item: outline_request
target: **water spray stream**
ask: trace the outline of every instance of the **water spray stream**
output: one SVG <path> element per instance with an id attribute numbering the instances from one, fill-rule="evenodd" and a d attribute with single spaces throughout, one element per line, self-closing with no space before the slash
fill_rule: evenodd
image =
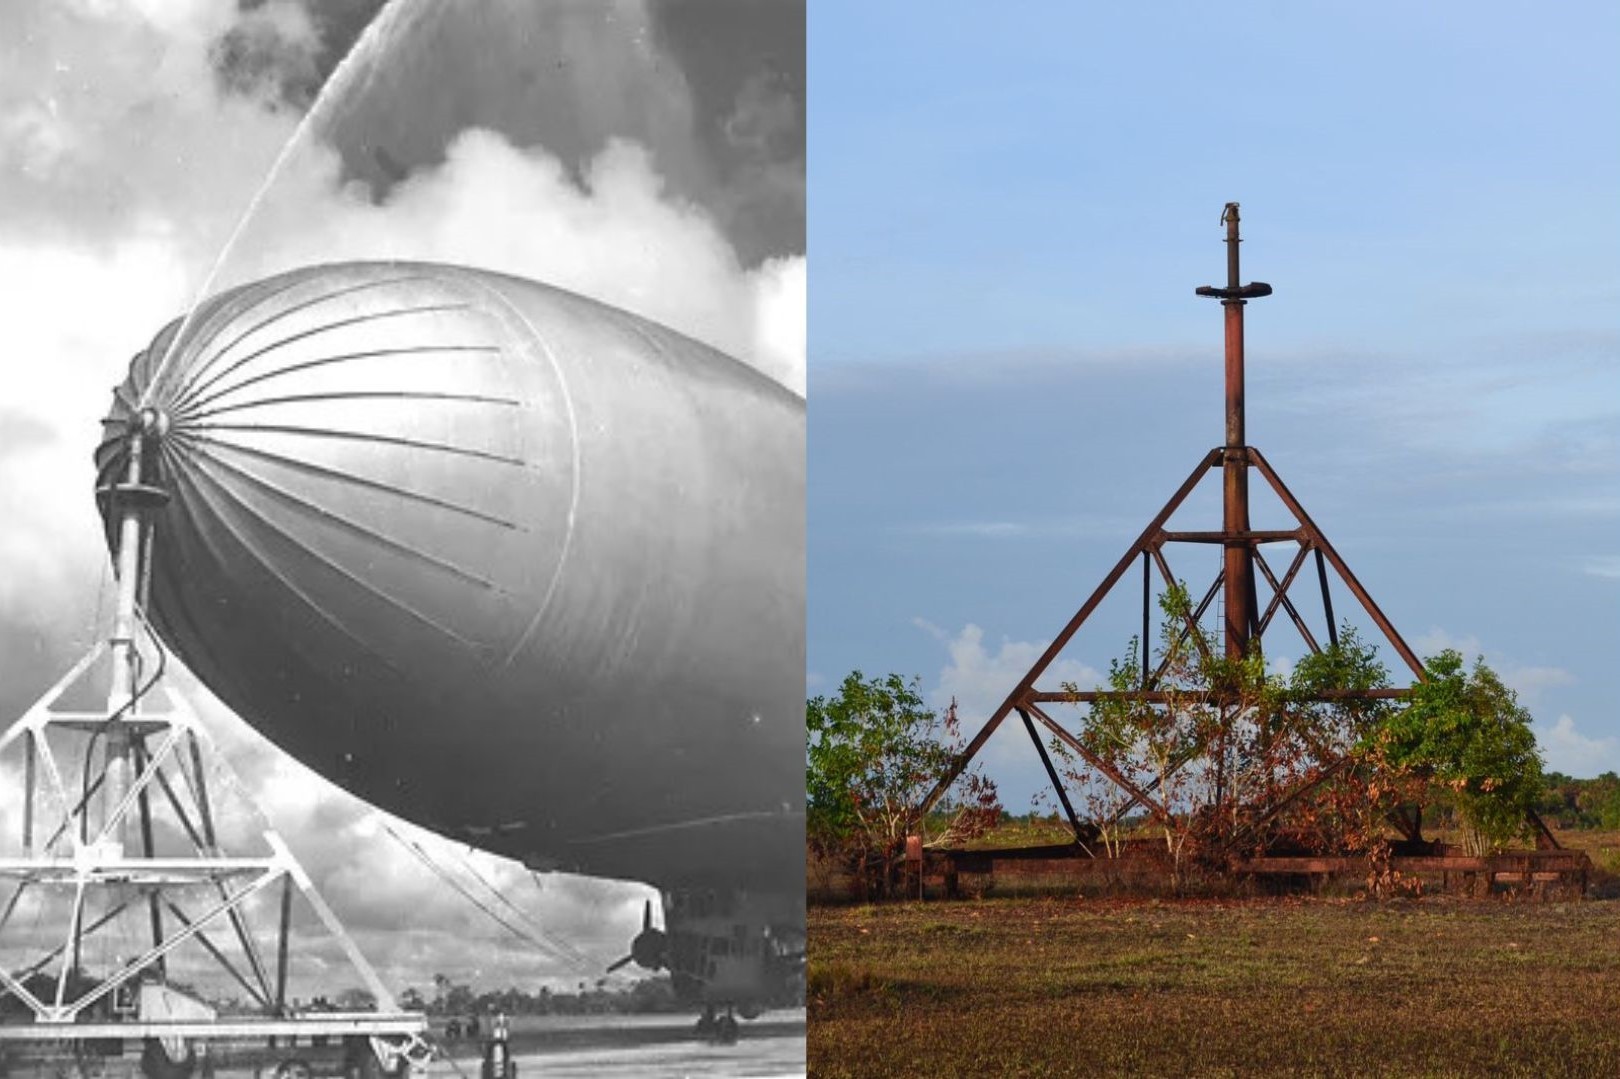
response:
<path id="1" fill-rule="evenodd" d="M 332 103 L 346 97 L 363 66 L 362 61 L 371 58 L 397 39 L 395 28 L 406 16 L 407 10 L 424 8 L 423 0 L 389 0 L 373 18 L 324 83 L 314 101 L 286 142 L 244 210 L 201 284 L 140 398 L 139 407 L 146 407 L 195 315 L 239 241 L 296 151 L 304 145 L 309 134 L 332 108 Z"/>

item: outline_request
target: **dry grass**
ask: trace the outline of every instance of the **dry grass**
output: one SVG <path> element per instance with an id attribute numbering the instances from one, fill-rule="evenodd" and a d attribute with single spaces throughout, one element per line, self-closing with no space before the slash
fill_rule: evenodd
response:
<path id="1" fill-rule="evenodd" d="M 1616 878 L 1620 876 L 1620 832 L 1596 830 L 1568 831 L 1559 830 L 1554 833 L 1560 844 L 1568 848 L 1585 851 L 1592 860 L 1596 869 L 1595 882 L 1606 897 L 1620 897 L 1620 888 L 1615 888 Z"/>
<path id="2" fill-rule="evenodd" d="M 1531 904 L 1435 898 L 1384 903 L 1346 900 L 1181 901 L 1068 899 L 996 900 L 811 909 L 809 985 L 809 1065 L 816 1076 L 1087 1075 L 1240 1076 L 1269 1075 L 1620 1075 L 1620 902 Z"/>

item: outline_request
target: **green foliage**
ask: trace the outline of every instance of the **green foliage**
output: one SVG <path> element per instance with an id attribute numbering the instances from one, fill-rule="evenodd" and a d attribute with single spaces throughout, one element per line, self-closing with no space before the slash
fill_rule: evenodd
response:
<path id="1" fill-rule="evenodd" d="M 1187 856 L 1215 858 L 1262 845 L 1281 828 L 1295 841 L 1320 849 L 1361 849 L 1376 841 L 1383 813 L 1396 794 L 1392 784 L 1369 783 L 1367 769 L 1343 769 L 1337 763 L 1348 754 L 1360 761 L 1362 742 L 1389 708 L 1385 702 L 1335 700 L 1333 693 L 1381 688 L 1388 674 L 1351 626 L 1345 626 L 1336 643 L 1302 659 L 1287 678 L 1267 670 L 1259 649 L 1233 657 L 1195 621 L 1188 593 L 1178 585 L 1160 597 L 1163 618 L 1155 660 L 1144 678 L 1140 641 L 1134 641 L 1127 656 L 1111 663 L 1103 697 L 1080 720 L 1080 742 L 1110 772 L 1150 795 L 1143 803 L 1163 835 L 1177 872 Z M 1085 786 L 1085 773 L 1060 751 L 1069 778 L 1085 791 L 1105 843 L 1114 845 L 1109 823 L 1120 820 L 1117 792 Z M 1294 791 L 1311 791 L 1308 798 L 1294 799 Z"/>
<path id="2" fill-rule="evenodd" d="M 1528 711 L 1518 704 L 1516 694 L 1479 658 L 1469 672 L 1460 654 L 1451 649 L 1426 661 L 1427 680 L 1413 685 L 1408 707 L 1392 714 L 1384 721 L 1381 739 L 1391 764 L 1423 773 L 1447 790 L 1477 849 L 1498 845 L 1526 831 L 1526 812 L 1533 809 L 1544 793 L 1544 778 Z"/>
<path id="3" fill-rule="evenodd" d="M 1317 652 L 1305 654 L 1295 665 L 1289 679 L 1287 697 L 1291 708 L 1312 711 L 1318 720 L 1338 725 L 1340 734 L 1360 742 L 1377 729 L 1391 711 L 1391 702 L 1383 700 L 1319 700 L 1324 694 L 1334 692 L 1368 692 L 1389 686 L 1388 670 L 1378 659 L 1376 646 L 1362 641 L 1357 630 L 1347 623 L 1340 628 L 1335 642 Z"/>
<path id="4" fill-rule="evenodd" d="M 1437 801 L 1454 810 L 1478 853 L 1526 831 L 1526 815 L 1543 796 L 1543 778 L 1528 713 L 1482 660 L 1467 672 L 1459 655 L 1449 651 L 1429 661 L 1427 680 L 1414 686 L 1405 706 L 1383 699 L 1345 699 L 1345 695 L 1387 688 L 1388 671 L 1351 625 L 1343 626 L 1335 643 L 1303 657 L 1286 679 L 1267 671 L 1258 649 L 1238 658 L 1227 656 L 1193 619 L 1188 594 L 1177 586 L 1160 598 L 1164 617 L 1153 663 L 1144 678 L 1140 641 L 1109 667 L 1104 696 L 1081 717 L 1079 741 L 1107 773 L 1149 795 L 1141 799 L 1178 863 L 1188 854 L 1234 852 L 1279 834 L 1310 849 L 1385 850 L 1385 816 L 1402 803 Z M 1620 827 L 1620 779 L 1569 792 L 1565 803 L 1583 817 Z M 1119 797 L 1105 786 L 1086 798 L 1107 843 L 1109 822 L 1118 820 Z M 1087 791 L 1085 773 L 1056 741 L 1052 746 L 1075 786 Z"/>
<path id="5" fill-rule="evenodd" d="M 906 773 L 919 771 L 936 756 L 933 743 L 918 739 L 914 732 L 933 723 L 933 713 L 925 708 L 915 679 L 910 685 L 894 674 L 868 680 L 858 671 L 847 676 L 835 697 L 818 696 L 807 701 L 807 829 L 812 840 L 828 845 L 846 842 L 861 830 L 862 808 L 886 801 L 898 778 L 902 787 Z"/>
<path id="6" fill-rule="evenodd" d="M 1183 585 L 1176 585 L 1159 598 L 1164 618 L 1160 632 L 1159 656 L 1151 689 L 1166 698 L 1165 703 L 1150 702 L 1139 695 L 1144 685 L 1140 640 L 1133 638 L 1126 658 L 1111 661 L 1105 689 L 1116 695 L 1094 703 L 1083 724 L 1082 740 L 1093 752 L 1130 751 L 1145 754 L 1153 770 L 1162 773 L 1209 743 L 1237 711 L 1268 717 L 1279 711 L 1284 691 L 1280 682 L 1266 674 L 1263 657 L 1256 651 L 1245 657 L 1227 657 L 1192 618 L 1190 598 Z M 1077 692 L 1076 684 L 1064 684 L 1065 691 Z"/>
<path id="7" fill-rule="evenodd" d="M 1620 830 L 1620 777 L 1611 771 L 1590 779 L 1578 779 L 1556 772 L 1545 773 L 1545 789 L 1535 809 L 1543 818 L 1561 828 L 1589 830 L 1593 829 Z"/>
<path id="8" fill-rule="evenodd" d="M 807 838 L 812 847 L 822 851 L 890 855 L 920 823 L 920 802 L 956 758 L 960 748 L 954 705 L 942 716 L 925 707 L 916 678 L 909 683 L 896 674 L 867 679 L 857 670 L 844 679 L 835 697 L 818 696 L 807 701 Z M 976 771 L 970 770 L 962 780 L 968 793 L 966 808 L 992 825 L 1000 814 L 993 786 Z"/>
<path id="9" fill-rule="evenodd" d="M 1578 807 L 1597 827 L 1611 830 L 1620 829 L 1620 777 L 1611 771 L 1602 774 L 1594 780 L 1587 783 L 1577 796 Z"/>

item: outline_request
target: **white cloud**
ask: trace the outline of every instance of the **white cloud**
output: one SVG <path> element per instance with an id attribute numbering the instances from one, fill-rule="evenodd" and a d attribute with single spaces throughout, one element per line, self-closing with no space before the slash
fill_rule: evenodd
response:
<path id="1" fill-rule="evenodd" d="M 1003 637 L 993 652 L 985 646 L 983 629 L 970 623 L 953 636 L 917 617 L 913 623 L 944 643 L 951 660 L 940 672 L 937 683 L 929 692 L 930 703 L 941 708 L 954 698 L 963 717 L 989 717 L 1047 648 L 1047 642 L 1022 642 Z M 1073 682 L 1088 689 L 1102 680 L 1099 672 L 1083 662 L 1059 655 L 1038 681 L 1040 687 L 1055 689 L 1062 683 Z"/>
<path id="2" fill-rule="evenodd" d="M 761 368 L 802 396 L 806 393 L 806 369 L 808 294 L 806 258 L 770 259 L 751 275 L 757 313 L 754 339 L 750 346 L 741 350 L 740 355 L 753 357 Z"/>
<path id="3" fill-rule="evenodd" d="M 1442 628 L 1436 626 L 1411 639 L 1411 646 L 1421 658 L 1425 658 L 1433 656 L 1447 649 L 1457 651 L 1469 664 L 1477 656 L 1483 653 L 1482 645 L 1477 637 L 1469 635 L 1459 637 Z"/>
<path id="4" fill-rule="evenodd" d="M 1607 580 L 1620 580 L 1620 556 L 1598 556 L 1587 559 L 1582 568 L 1585 574 Z"/>
<path id="5" fill-rule="evenodd" d="M 751 362 L 797 390 L 804 386 L 804 259 L 772 260 L 754 272 L 744 271 L 716 222 L 695 206 L 667 198 L 648 152 L 636 144 L 615 140 L 592 160 L 577 184 L 557 159 L 541 150 L 519 150 L 496 132 L 467 128 L 450 143 L 442 167 L 417 173 L 396 186 L 382 204 L 373 204 L 364 187 L 338 184 L 338 161 L 330 151 L 313 153 L 285 173 L 272 196 L 263 203 L 217 285 L 259 278 L 290 266 L 343 259 L 390 258 L 453 261 L 533 278 L 636 312 Z"/>
<path id="6" fill-rule="evenodd" d="M 917 616 L 912 623 L 943 644 L 950 660 L 941 670 L 935 683 L 924 691 L 928 704 L 941 710 L 955 699 L 965 739 L 973 737 L 1046 649 L 1047 642 L 1014 641 L 1005 637 L 992 649 L 986 646 L 984 630 L 970 622 L 954 634 Z M 1017 715 L 1005 720 L 985 745 L 978 758 L 986 775 L 1000 785 L 1004 803 L 1017 812 L 1031 791 L 1048 787 L 1044 769 Z M 1101 673 L 1084 662 L 1060 655 L 1037 681 L 1038 688 L 1056 690 L 1062 683 L 1071 682 L 1088 689 L 1102 681 Z M 1066 711 L 1059 709 L 1053 717 L 1063 723 Z"/>
<path id="7" fill-rule="evenodd" d="M 1612 736 L 1597 738 L 1588 737 L 1577 730 L 1574 719 L 1569 714 L 1563 714 L 1551 725 L 1537 724 L 1534 728 L 1547 768 L 1577 777 L 1592 777 L 1602 772 L 1620 769 L 1620 737 Z"/>
<path id="8" fill-rule="evenodd" d="M 1561 667 L 1528 665 L 1507 667 L 1501 673 L 1505 683 L 1526 699 L 1536 699 L 1545 688 L 1573 685 L 1576 677 L 1569 671 Z"/>
<path id="9" fill-rule="evenodd" d="M 0 532 L 0 561 L 9 568 L 0 578 L 0 611 L 8 615 L 22 605 L 43 611 L 62 603 L 70 591 L 93 591 L 102 563 L 99 524 L 90 494 L 93 478 L 89 455 L 117 368 L 151 332 L 151 313 L 179 302 L 182 290 L 176 286 L 178 263 L 173 253 L 149 237 L 132 237 L 99 252 L 65 247 L 0 247 L 0 290 L 15 306 L 8 322 L 8 352 L 21 377 L 14 377 L 0 411 L 0 512 L 10 524 Z"/>
<path id="10" fill-rule="evenodd" d="M 1515 691 L 1525 706 L 1532 708 L 1544 700 L 1544 690 L 1576 684 L 1575 675 L 1567 669 L 1555 666 L 1515 663 L 1511 657 L 1488 648 L 1474 635 L 1458 637 L 1439 627 L 1433 628 L 1413 640 L 1412 645 L 1420 656 L 1427 658 L 1449 648 L 1461 654 L 1467 666 L 1471 666 L 1476 658 L 1483 657 L 1487 665 L 1494 669 L 1507 687 Z"/>

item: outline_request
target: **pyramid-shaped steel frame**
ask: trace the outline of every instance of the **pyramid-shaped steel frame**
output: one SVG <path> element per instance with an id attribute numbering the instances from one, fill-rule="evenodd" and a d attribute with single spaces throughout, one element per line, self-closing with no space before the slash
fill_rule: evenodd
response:
<path id="1" fill-rule="evenodd" d="M 1042 707 L 1051 703 L 1089 703 L 1120 695 L 1151 704 L 1165 699 L 1152 688 L 1164 667 L 1153 673 L 1147 657 L 1155 569 L 1166 586 L 1178 584 L 1164 551 L 1169 544 L 1217 545 L 1223 548 L 1222 568 L 1189 616 L 1183 634 L 1202 640 L 1195 627 L 1218 597 L 1224 594 L 1223 634 L 1227 655 L 1240 656 L 1263 637 L 1279 612 L 1285 613 L 1313 653 L 1322 648 L 1289 592 L 1313 555 L 1329 643 L 1338 644 L 1329 583 L 1329 566 L 1419 682 L 1426 677 L 1424 666 L 1263 455 L 1245 440 L 1243 311 L 1248 300 L 1272 294 L 1269 284 L 1239 282 L 1239 204 L 1228 203 L 1221 219 L 1226 228 L 1228 283 L 1224 288 L 1200 287 L 1196 293 L 1221 300 L 1225 319 L 1226 443 L 1208 452 L 954 761 L 922 804 L 925 813 L 937 803 L 1009 715 L 1019 714 L 1078 839 L 1085 833 L 1037 728 L 1037 724 L 1123 791 L 1128 799 L 1115 812 L 1116 819 L 1138 803 L 1157 817 L 1171 810 L 1092 751 Z M 1142 565 L 1142 689 L 1126 695 L 1110 691 L 1068 692 L 1039 691 L 1034 686 L 1139 558 Z M 1165 526 L 1210 471 L 1220 469 L 1223 477 L 1223 528 L 1204 532 L 1170 531 Z M 1295 520 L 1294 529 L 1254 530 L 1249 523 L 1248 472 L 1256 470 Z M 1325 761 L 1314 777 L 1280 793 L 1263 812 L 1262 823 L 1344 767 L 1349 759 L 1341 755 Z M 1280 576 L 1260 551 L 1263 544 L 1294 541 L 1299 549 Z M 1394 688 L 1328 693 L 1322 700 L 1399 700 L 1410 691 Z M 1255 582 L 1256 568 L 1272 590 L 1265 610 L 1258 610 Z M 1411 839 L 1419 839 L 1416 822 L 1398 821 Z"/>
<path id="2" fill-rule="evenodd" d="M 217 792 L 210 790 L 205 763 L 219 757 L 205 731 L 178 691 L 166 690 L 167 707 L 128 712 L 110 720 L 110 713 L 63 709 L 56 703 L 110 648 L 102 641 L 0 738 L 0 759 L 20 750 L 24 780 L 22 857 L 0 859 L 0 875 L 18 882 L 0 916 L 0 944 L 4 944 L 6 923 L 27 889 L 70 886 L 74 892 L 67 940 L 19 972 L 0 967 L 0 984 L 30 1008 L 39 1023 L 81 1022 L 86 1012 L 191 940 L 201 943 L 267 1016 L 285 1015 L 291 906 L 295 893 L 300 894 L 343 950 L 383 1012 L 398 1012 L 394 999 L 344 930 L 282 838 L 270 827 L 261 832 L 268 853 L 246 857 L 224 851 L 215 825 Z M 121 908 L 88 926 L 81 919 L 87 893 L 114 884 L 137 886 L 150 909 L 154 933 L 150 948 L 80 994 L 68 994 L 69 963 L 61 963 L 54 999 L 42 1000 L 24 984 L 25 979 L 78 949 Z M 127 742 L 130 775 L 115 803 L 95 821 L 89 820 L 93 795 L 110 787 L 103 773 L 86 790 L 76 793 L 56 753 L 61 732 L 93 737 L 111 733 L 113 725 Z M 282 912 L 273 966 L 249 928 L 245 906 L 256 894 L 280 887 Z M 167 809 L 167 820 L 188 836 L 192 849 L 188 856 L 161 855 L 152 845 L 153 821 Z M 186 912 L 166 889 L 210 884 L 219 899 L 203 913 Z M 207 933 L 227 930 L 241 948 L 235 964 Z M 139 850 L 131 851 L 114 836 L 139 831 Z M 67 856 L 57 853 L 67 839 Z"/>
<path id="3" fill-rule="evenodd" d="M 151 541 L 150 512 L 166 494 L 141 482 L 143 447 L 163 434 L 161 418 L 144 412 L 132 425 L 128 472 L 121 482 L 100 493 L 117 507 L 117 599 L 112 630 L 0 737 L 0 759 L 20 754 L 23 781 L 20 857 L 0 857 L 0 879 L 16 882 L 0 911 L 0 996 L 13 995 L 31 1011 L 33 1022 L 0 1024 L 0 1042 L 136 1037 L 168 1040 L 337 1036 L 358 1053 L 367 1046 L 386 1072 L 426 1059 L 423 1016 L 403 1011 L 347 933 L 279 834 L 267 826 L 258 830 L 264 853 L 251 857 L 229 852 L 217 826 L 221 791 L 209 789 L 210 768 L 246 805 L 252 802 L 180 692 L 166 681 L 164 653 L 142 612 Z M 375 999 L 375 1010 L 353 1013 L 298 1011 L 286 999 L 294 937 L 293 904 L 300 896 Z M 147 982 L 164 982 L 165 958 L 195 941 L 253 1000 L 255 1015 L 229 1018 L 131 1015 L 127 1002 Z M 85 942 L 125 913 L 146 906 L 151 938 L 140 954 L 86 985 L 74 972 Z M 24 944 L 23 965 L 14 967 L 13 945 L 25 935 L 10 925 L 25 893 L 42 888 L 69 893 L 65 940 L 36 956 L 37 943 Z M 111 660 L 111 686 L 104 711 L 64 707 L 63 701 L 105 659 Z M 249 901 L 280 889 L 273 959 L 250 924 Z M 55 963 L 54 990 L 40 994 L 38 977 Z M 153 836 L 158 827 L 178 851 L 159 851 Z M 88 739 L 77 755 L 58 756 L 73 738 Z M 72 760 L 83 762 L 84 777 L 63 774 Z M 88 904 L 91 895 L 107 895 L 105 903 Z"/>

